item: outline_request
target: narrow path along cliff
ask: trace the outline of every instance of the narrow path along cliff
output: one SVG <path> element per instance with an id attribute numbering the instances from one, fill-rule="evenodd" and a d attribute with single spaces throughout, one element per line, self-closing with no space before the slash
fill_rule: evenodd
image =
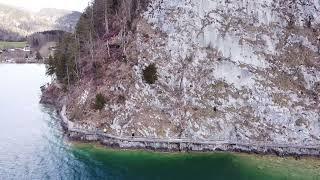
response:
<path id="1" fill-rule="evenodd" d="M 174 151 L 201 152 L 220 151 L 239 152 L 266 154 L 273 154 L 279 156 L 293 156 L 297 157 L 304 156 L 313 156 L 320 157 L 320 145 L 306 145 L 280 144 L 261 142 L 246 143 L 233 142 L 221 140 L 202 140 L 198 141 L 194 140 L 177 138 L 173 139 L 168 139 L 147 137 L 137 137 L 133 136 L 129 137 L 121 137 L 106 133 L 104 130 L 94 129 L 90 129 L 79 126 L 76 125 L 67 118 L 66 113 L 66 106 L 63 106 L 61 113 L 60 113 L 62 120 L 63 127 L 67 130 L 69 137 L 73 140 L 91 142 L 97 142 L 107 146 L 126 149 L 147 149 L 157 151 L 166 151 L 170 152 Z"/>

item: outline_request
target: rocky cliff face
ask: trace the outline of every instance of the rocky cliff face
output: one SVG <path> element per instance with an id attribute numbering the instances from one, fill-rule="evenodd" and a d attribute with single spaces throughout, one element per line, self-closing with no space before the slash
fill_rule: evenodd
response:
<path id="1" fill-rule="evenodd" d="M 82 80 L 70 93 L 68 99 L 68 115 L 74 122 L 101 129 L 107 128 L 108 133 L 120 136 L 127 136 L 154 137 L 167 139 L 174 138 L 183 138 L 201 141 L 206 140 L 224 140 L 233 142 L 286 144 L 299 145 L 317 145 L 320 141 L 320 2 L 316 0 L 284 0 L 223 0 L 219 1 L 203 0 L 152 0 L 148 8 L 136 22 L 136 29 L 130 36 L 127 49 L 127 62 L 117 61 L 108 63 L 98 84 L 91 79 Z M 152 62 L 157 66 L 158 79 L 155 84 L 149 85 L 142 78 L 143 69 Z M 92 103 L 97 91 L 106 95 L 108 102 L 104 110 L 97 112 L 92 110 Z"/>

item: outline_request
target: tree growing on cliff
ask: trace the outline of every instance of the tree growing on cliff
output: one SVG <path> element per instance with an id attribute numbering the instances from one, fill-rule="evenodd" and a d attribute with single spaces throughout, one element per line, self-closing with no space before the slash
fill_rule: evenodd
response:
<path id="1" fill-rule="evenodd" d="M 78 38 L 79 45 L 79 49 L 83 55 L 84 53 L 85 55 L 90 54 L 91 44 L 91 38 L 95 38 L 95 35 L 93 34 L 94 30 L 91 20 L 92 18 L 92 7 L 90 6 L 88 7 L 87 7 L 82 15 L 79 20 L 76 27 L 75 33 Z"/>
<path id="2" fill-rule="evenodd" d="M 54 58 L 50 55 L 46 64 L 46 74 L 50 76 L 55 74 L 55 70 L 56 70 L 55 68 L 56 66 Z"/>
<path id="3" fill-rule="evenodd" d="M 57 80 L 69 86 L 77 80 L 79 76 L 78 75 L 77 66 L 75 61 L 76 59 L 75 57 L 77 52 L 76 49 L 75 38 L 71 35 L 73 34 L 68 34 L 64 36 L 63 40 L 59 42 L 57 46 L 57 50 L 55 51 L 54 58 L 50 56 L 48 61 L 47 68 L 47 74 L 50 75 L 56 74 Z"/>
<path id="4" fill-rule="evenodd" d="M 149 84 L 153 84 L 158 80 L 157 69 L 155 64 L 152 64 L 148 66 L 143 70 L 143 76 L 145 81 Z"/>
<path id="5" fill-rule="evenodd" d="M 43 59 L 39 51 L 37 51 L 36 54 L 36 58 L 38 61 Z"/>
<path id="6" fill-rule="evenodd" d="M 99 92 L 96 96 L 95 101 L 93 107 L 95 110 L 101 110 L 105 107 L 106 103 L 106 100 L 104 95 L 100 93 Z"/>

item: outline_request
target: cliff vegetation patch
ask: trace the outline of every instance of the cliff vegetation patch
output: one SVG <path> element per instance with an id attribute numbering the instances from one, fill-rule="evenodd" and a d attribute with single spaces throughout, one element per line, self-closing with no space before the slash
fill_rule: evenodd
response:
<path id="1" fill-rule="evenodd" d="M 153 84 L 158 80 L 157 69 L 156 65 L 154 64 L 152 64 L 148 66 L 143 70 L 143 76 L 145 81 L 149 84 Z"/>
<path id="2" fill-rule="evenodd" d="M 93 108 L 96 110 L 101 110 L 105 107 L 106 103 L 106 99 L 104 95 L 100 93 L 99 92 L 96 96 Z"/>

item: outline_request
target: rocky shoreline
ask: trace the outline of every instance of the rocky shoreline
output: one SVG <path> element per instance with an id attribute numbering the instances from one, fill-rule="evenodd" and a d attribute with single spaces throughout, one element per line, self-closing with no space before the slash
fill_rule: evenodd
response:
<path id="1" fill-rule="evenodd" d="M 238 152 L 251 154 L 270 155 L 275 155 L 281 157 L 291 156 L 296 158 L 305 157 L 315 157 L 320 158 L 320 146 L 301 146 L 286 144 L 268 144 L 263 142 L 261 143 L 247 143 L 224 141 L 214 141 L 210 140 L 201 142 L 201 141 L 186 139 L 161 139 L 155 138 L 133 137 L 120 137 L 106 133 L 101 130 L 93 128 L 89 128 L 77 123 L 70 121 L 66 114 L 67 114 L 67 109 L 65 104 L 66 98 L 61 91 L 61 87 L 54 83 L 46 87 L 42 87 L 42 97 L 40 103 L 53 105 L 61 117 L 61 124 L 68 138 L 73 141 L 78 141 L 88 143 L 92 142 L 101 144 L 101 145 L 117 149 L 131 149 L 146 150 L 162 152 Z"/>
<path id="2" fill-rule="evenodd" d="M 60 113 L 62 125 L 69 139 L 73 141 L 78 141 L 88 143 L 94 142 L 110 148 L 121 149 L 147 150 L 161 152 L 234 152 L 265 155 L 275 155 L 281 157 L 285 157 L 290 156 L 298 159 L 301 157 L 315 157 L 320 158 L 320 146 L 313 146 L 303 147 L 284 145 L 265 145 L 234 143 L 223 141 L 212 141 L 202 142 L 185 139 L 172 139 L 168 140 L 164 139 L 135 138 L 131 137 L 119 137 L 108 134 L 98 130 L 89 130 L 76 124 L 68 119 L 66 115 L 66 108 L 64 105 Z"/>

